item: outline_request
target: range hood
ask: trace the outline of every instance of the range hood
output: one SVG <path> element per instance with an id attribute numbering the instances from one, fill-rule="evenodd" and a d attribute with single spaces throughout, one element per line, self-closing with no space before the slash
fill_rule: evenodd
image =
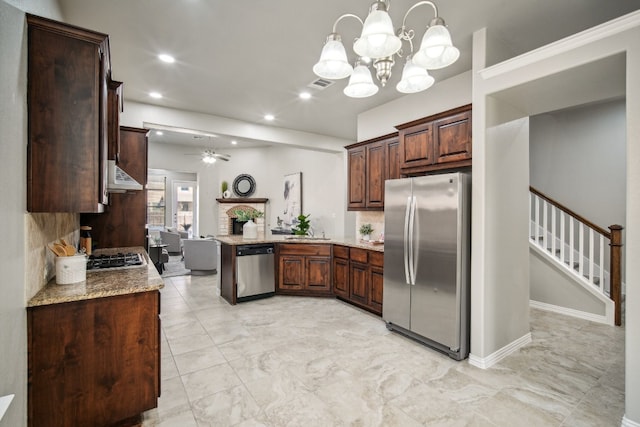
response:
<path id="1" fill-rule="evenodd" d="M 122 193 L 133 190 L 142 190 L 143 186 L 134 179 L 123 170 L 117 166 L 115 160 L 108 160 L 108 180 L 107 191 L 113 193 Z"/>

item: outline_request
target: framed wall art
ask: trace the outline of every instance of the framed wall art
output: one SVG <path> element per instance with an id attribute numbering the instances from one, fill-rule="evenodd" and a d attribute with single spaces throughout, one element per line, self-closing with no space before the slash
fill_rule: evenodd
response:
<path id="1" fill-rule="evenodd" d="M 284 176 L 284 187 L 283 192 L 284 198 L 283 221 L 286 226 L 291 226 L 296 218 L 302 213 L 302 173 L 300 172 L 289 174 Z"/>

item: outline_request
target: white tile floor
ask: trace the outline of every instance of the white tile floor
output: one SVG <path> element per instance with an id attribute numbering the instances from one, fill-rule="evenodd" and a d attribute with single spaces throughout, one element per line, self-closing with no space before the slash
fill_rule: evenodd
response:
<path id="1" fill-rule="evenodd" d="M 490 369 L 484 370 L 473 367 L 466 361 L 458 362 L 387 330 L 381 319 L 337 300 L 281 296 L 231 306 L 215 294 L 216 276 L 184 276 L 165 279 L 165 287 L 162 291 L 162 393 L 158 408 L 144 414 L 144 426 L 421 426 L 619 426 L 624 410 L 624 329 L 531 309 L 532 343 Z"/>

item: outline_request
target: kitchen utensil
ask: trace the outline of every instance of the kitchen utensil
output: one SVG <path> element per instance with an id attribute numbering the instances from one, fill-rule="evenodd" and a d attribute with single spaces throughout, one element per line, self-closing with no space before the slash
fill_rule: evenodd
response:
<path id="1" fill-rule="evenodd" d="M 73 256 L 76 254 L 76 250 L 74 246 L 68 244 L 65 240 L 61 238 L 60 241 L 60 243 L 65 251 L 67 257 L 68 256 Z"/>
<path id="2" fill-rule="evenodd" d="M 53 245 L 51 246 L 46 246 L 57 256 L 62 257 L 67 256 L 66 251 L 63 246 L 57 243 L 53 243 Z"/>

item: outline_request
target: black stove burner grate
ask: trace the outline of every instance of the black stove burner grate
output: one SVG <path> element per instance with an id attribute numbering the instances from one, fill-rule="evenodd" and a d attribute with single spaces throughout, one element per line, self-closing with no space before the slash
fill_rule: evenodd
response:
<path id="1" fill-rule="evenodd" d="M 87 264 L 87 270 L 105 269 L 110 268 L 131 267 L 143 265 L 143 262 L 140 254 L 136 253 L 116 253 L 118 254 L 106 255 L 90 255 Z"/>

